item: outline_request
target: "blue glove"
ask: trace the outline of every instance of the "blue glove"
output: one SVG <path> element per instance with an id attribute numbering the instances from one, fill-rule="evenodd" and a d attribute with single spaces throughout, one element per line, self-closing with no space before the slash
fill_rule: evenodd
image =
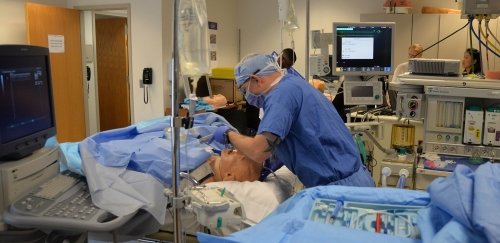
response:
<path id="1" fill-rule="evenodd" d="M 217 141 L 219 143 L 223 145 L 225 145 L 229 144 L 229 141 L 227 136 L 227 132 L 231 131 L 235 131 L 233 129 L 227 126 L 223 125 L 223 126 L 218 127 L 208 142 L 209 144 L 213 142 L 213 141 Z"/>

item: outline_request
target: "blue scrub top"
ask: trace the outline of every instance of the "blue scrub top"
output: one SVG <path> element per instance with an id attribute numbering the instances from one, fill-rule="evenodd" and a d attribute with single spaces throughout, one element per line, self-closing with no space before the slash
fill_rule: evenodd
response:
<path id="1" fill-rule="evenodd" d="M 264 116 L 259 124 L 258 134 L 265 132 L 273 133 L 281 138 L 281 142 L 277 147 L 273 155 L 281 161 L 295 174 L 306 187 L 325 185 L 346 178 L 361 168 L 361 158 L 353 139 L 349 131 L 333 106 L 322 93 L 296 75 L 288 74 L 265 96 L 264 109 Z"/>
<path id="2" fill-rule="evenodd" d="M 303 79 L 305 78 L 297 71 L 292 67 L 291 67 L 287 69 L 287 73 L 293 75 L 295 75 Z"/>

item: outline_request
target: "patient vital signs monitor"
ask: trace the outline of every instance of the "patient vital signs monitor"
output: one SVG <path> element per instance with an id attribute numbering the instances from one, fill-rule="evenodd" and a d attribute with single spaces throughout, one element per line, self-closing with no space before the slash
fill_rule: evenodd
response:
<path id="1" fill-rule="evenodd" d="M 343 85 L 344 87 L 344 103 L 348 105 L 379 105 L 383 104 L 383 92 L 382 83 L 377 81 L 344 81 Z"/>
<path id="2" fill-rule="evenodd" d="M 365 22 L 359 23 L 333 22 L 333 45 L 332 74 L 344 77 L 343 87 L 344 93 L 344 104 L 349 105 L 382 105 L 384 99 L 383 84 L 375 79 L 375 81 L 366 81 L 377 75 L 388 75 L 393 73 L 394 62 L 393 53 L 395 27 L 395 23 L 390 22 L 384 23 Z"/>
<path id="3" fill-rule="evenodd" d="M 357 23 L 333 22 L 333 49 L 334 53 L 332 63 L 332 75 L 388 75 L 393 73 L 394 62 L 393 52 L 395 29 L 395 23 L 391 22 L 383 23 L 366 22 Z"/>

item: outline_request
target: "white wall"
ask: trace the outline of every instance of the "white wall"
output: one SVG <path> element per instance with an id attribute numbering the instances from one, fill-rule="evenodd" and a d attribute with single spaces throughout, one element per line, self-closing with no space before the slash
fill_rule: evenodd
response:
<path id="1" fill-rule="evenodd" d="M 164 85 L 163 89 L 162 96 L 164 107 L 171 107 L 171 85 L 170 71 L 169 64 L 171 63 L 172 55 L 172 30 L 173 26 L 172 21 L 172 9 L 173 5 L 172 0 L 165 0 L 162 4 L 162 21 L 163 25 L 162 38 L 164 40 L 162 44 L 163 54 L 163 61 L 162 65 L 165 71 L 163 74 L 162 78 Z"/>
<path id="2" fill-rule="evenodd" d="M 212 22 L 218 22 L 218 29 L 216 33 L 217 37 L 217 55 L 218 67 L 234 66 L 239 60 L 237 55 L 238 51 L 238 29 L 237 25 L 239 17 L 236 11 L 237 7 L 237 0 L 206 0 L 208 20 Z"/>
<path id="3" fill-rule="evenodd" d="M 275 51 L 279 52 L 281 48 L 281 27 L 278 17 L 278 1 L 260 0 L 238 0 L 238 12 L 239 26 L 241 30 L 241 57 L 253 52 L 268 53 Z M 337 21 L 359 21 L 359 15 L 362 13 L 370 13 L 383 12 L 382 5 L 384 0 L 352 0 L 348 1 L 340 0 L 310 0 L 310 30 L 323 30 L 327 33 L 332 33 L 332 22 Z M 305 73 L 306 15 L 306 1 L 300 0 L 294 0 L 297 18 L 300 28 L 293 33 L 295 48 L 298 58 L 294 67 L 301 73 Z M 283 30 L 283 48 L 291 47 L 291 39 L 289 33 Z"/>
<path id="4" fill-rule="evenodd" d="M 66 6 L 66 0 L 0 0 L 0 44 L 27 44 L 26 30 L 25 17 L 25 2 L 44 3 L 42 4 L 64 7 Z"/>
<path id="5" fill-rule="evenodd" d="M 236 0 L 206 0 L 208 21 L 215 22 L 219 25 L 216 31 L 217 41 L 217 66 L 213 66 L 210 68 L 219 67 L 232 67 L 237 63 L 238 59 L 237 55 L 238 51 L 237 24 Z M 163 35 L 165 40 L 163 49 L 166 55 L 165 59 L 168 65 L 171 61 L 173 36 L 172 29 L 172 9 L 173 1 L 169 0 L 168 3 L 164 3 L 163 18 L 164 25 L 169 28 L 164 28 L 164 32 Z M 171 82 L 167 82 L 167 84 L 164 88 L 165 107 L 171 107 Z M 180 98 L 184 97 L 183 85 L 179 83 L 179 96 Z M 166 75 L 165 80 L 170 80 Z"/>
<path id="6" fill-rule="evenodd" d="M 163 50 L 163 41 L 162 0 L 108 0 L 104 1 L 98 0 L 68 0 L 68 7 L 72 8 L 88 6 L 92 6 L 116 4 L 130 4 L 130 11 L 131 21 L 130 28 L 131 34 L 129 42 L 131 42 L 130 59 L 132 63 L 132 82 L 130 88 L 133 98 L 131 102 L 132 118 L 133 123 L 164 115 L 164 100 L 163 98 L 165 82 L 163 80 L 166 65 L 164 65 L 165 56 Z M 149 88 L 149 104 L 144 104 L 143 99 L 143 90 L 140 86 L 140 81 L 142 78 L 142 70 L 146 67 L 153 67 L 153 83 Z"/>
<path id="7" fill-rule="evenodd" d="M 170 107 L 170 84 L 167 80 L 168 71 L 167 66 L 171 58 L 172 28 L 171 8 L 173 0 L 31 0 L 43 4 L 72 7 L 79 6 L 119 4 L 131 4 L 131 42 L 132 78 L 131 91 L 133 95 L 132 106 L 132 123 L 163 115 L 165 107 Z M 274 50 L 279 51 L 281 47 L 281 28 L 278 19 L 278 5 L 277 0 L 207 0 L 207 11 L 209 21 L 218 22 L 217 38 L 218 66 L 234 66 L 244 56 L 252 52 L 269 53 Z M 326 32 L 331 32 L 331 23 L 335 21 L 359 21 L 360 13 L 383 13 L 383 0 L 310 0 L 310 30 L 322 29 Z M 27 0 L 0 0 L 0 43 L 26 43 L 24 4 Z M 298 57 L 296 67 L 301 73 L 305 72 L 305 17 L 305 0 L 294 0 L 300 29 L 294 32 L 295 47 Z M 143 104 L 143 91 L 140 87 L 140 81 L 143 67 L 153 67 L 155 81 L 150 88 L 150 104 Z M 414 0 L 414 12 L 419 12 L 422 6 L 427 5 L 454 8 L 458 5 L 454 0 L 444 0 L 440 1 L 424 0 L 419 1 Z M 283 36 L 284 47 L 290 47 L 291 38 L 285 30 Z"/>
<path id="8" fill-rule="evenodd" d="M 278 52 L 281 48 L 281 27 L 278 18 L 278 0 L 238 0 L 238 26 L 241 31 L 241 57 L 253 52 L 264 53 L 269 53 L 274 50 Z M 310 30 L 322 30 L 326 33 L 332 33 L 332 22 L 338 22 L 359 21 L 360 14 L 365 13 L 384 13 L 383 4 L 384 0 L 310 0 Z M 298 59 L 294 67 L 301 73 L 305 73 L 306 13 L 306 0 L 294 0 L 294 2 L 300 28 L 293 33 L 295 45 L 295 49 Z M 427 0 L 414 0 L 412 12 L 420 12 L 422 6 L 430 6 L 452 8 L 457 8 L 458 4 L 453 0 L 443 0 L 439 1 Z M 291 47 L 291 39 L 288 33 L 284 30 L 283 35 L 283 48 Z M 311 48 L 310 52 L 311 54 L 315 51 Z"/>
<path id="9" fill-rule="evenodd" d="M 90 78 L 87 82 L 87 89 L 83 91 L 87 94 L 83 96 L 85 100 L 84 102 L 87 113 L 86 115 L 87 121 L 86 125 L 87 129 L 87 134 L 91 135 L 99 131 L 98 115 L 97 93 L 95 76 L 96 72 L 95 61 L 95 56 L 90 63 L 85 60 L 85 66 L 87 66 L 91 69 L 91 73 Z M 84 36 L 84 44 L 94 46 L 93 30 L 94 22 L 92 11 L 84 11 L 83 19 L 84 23 L 84 28 L 83 32 Z M 82 53 L 82 56 L 86 56 L 90 55 L 94 56 L 94 50 L 92 50 L 93 53 Z"/>

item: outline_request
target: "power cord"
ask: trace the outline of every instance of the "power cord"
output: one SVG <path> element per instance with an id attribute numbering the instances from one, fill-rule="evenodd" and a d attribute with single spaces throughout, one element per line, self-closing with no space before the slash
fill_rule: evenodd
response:
<path id="1" fill-rule="evenodd" d="M 144 103 L 147 104 L 148 104 L 149 100 L 149 91 L 148 86 L 150 85 L 144 85 Z"/>

